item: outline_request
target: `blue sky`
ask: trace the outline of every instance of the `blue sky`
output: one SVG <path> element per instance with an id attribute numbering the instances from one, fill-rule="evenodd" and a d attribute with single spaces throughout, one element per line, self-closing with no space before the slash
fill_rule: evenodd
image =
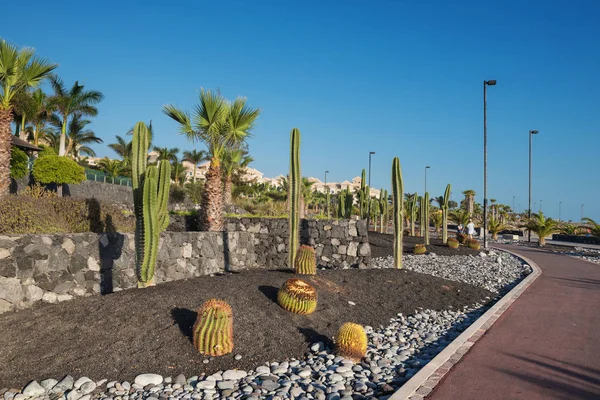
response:
<path id="1" fill-rule="evenodd" d="M 263 110 L 250 145 L 255 167 L 271 177 L 288 171 L 289 130 L 296 126 L 302 133 L 301 155 L 303 175 L 320 177 L 329 169 L 328 181 L 350 179 L 368 165 L 368 151 L 373 151 L 372 186 L 389 188 L 392 157 L 400 156 L 406 191 L 423 193 L 424 166 L 429 164 L 428 189 L 432 196 L 442 195 L 446 184 L 451 182 L 455 201 L 465 189 L 476 189 L 478 202 L 483 198 L 483 145 L 482 80 L 495 78 L 499 84 L 488 89 L 488 197 L 510 205 L 522 210 L 527 207 L 528 173 L 528 130 L 537 128 L 541 133 L 533 139 L 533 201 L 547 214 L 558 218 L 558 203 L 562 201 L 562 219 L 579 220 L 583 203 L 585 215 L 600 220 L 600 180 L 597 175 L 600 144 L 599 100 L 600 42 L 600 2 L 590 1 L 479 1 L 451 2 L 333 1 L 109 2 L 55 2 L 24 14 L 16 1 L 6 4 L 0 36 L 16 44 L 35 47 L 38 53 L 61 65 L 57 72 L 69 85 L 76 80 L 106 94 L 92 128 L 108 144 L 138 121 L 154 121 L 157 145 L 190 149 L 194 146 L 177 134 L 176 125 L 160 112 L 163 104 L 170 103 L 190 109 L 196 104 L 199 88 L 219 88 L 226 97 L 247 96 L 250 104 Z M 115 156 L 105 145 L 95 146 L 99 155 Z"/>

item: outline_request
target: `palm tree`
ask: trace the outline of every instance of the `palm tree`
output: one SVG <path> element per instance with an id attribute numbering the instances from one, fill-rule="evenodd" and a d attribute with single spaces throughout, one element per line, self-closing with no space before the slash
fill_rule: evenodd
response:
<path id="1" fill-rule="evenodd" d="M 492 234 L 492 239 L 497 239 L 498 237 L 498 233 L 508 228 L 509 226 L 505 224 L 504 224 L 502 220 L 494 216 L 491 216 L 488 223 L 488 229 L 491 234 Z"/>
<path id="2" fill-rule="evenodd" d="M 77 115 L 81 117 L 86 116 L 96 116 L 98 111 L 95 106 L 105 97 L 101 92 L 92 90 L 87 92 L 84 88 L 84 85 L 79 85 L 78 80 L 68 91 L 61 79 L 53 75 L 50 80 L 54 94 L 49 101 L 49 106 L 56 112 L 51 117 L 54 125 L 60 124 L 61 129 L 61 133 L 59 149 L 59 156 L 67 155 L 66 141 L 67 137 L 67 131 L 69 120 L 73 118 Z"/>
<path id="3" fill-rule="evenodd" d="M 201 141 L 206 145 L 210 159 L 210 165 L 207 172 L 200 213 L 200 220 L 205 230 L 219 231 L 223 229 L 223 203 L 221 177 L 222 177 L 220 160 L 226 147 L 240 145 L 250 134 L 261 111 L 247 107 L 245 98 L 238 98 L 232 103 L 228 102 L 221 94 L 202 89 L 199 96 L 199 103 L 195 108 L 193 116 L 171 104 L 164 106 L 163 112 L 179 124 L 180 133 L 186 135 L 190 141 Z"/>
<path id="4" fill-rule="evenodd" d="M 92 130 L 86 129 L 86 126 L 92 122 L 83 118 L 79 115 L 75 115 L 69 122 L 67 134 L 68 140 L 68 144 L 64 155 L 70 155 L 75 159 L 79 158 L 79 154 L 85 154 L 92 157 L 96 155 L 93 149 L 87 146 L 88 144 L 95 143 L 101 143 L 104 141 L 100 138 L 98 138 Z"/>
<path id="5" fill-rule="evenodd" d="M 199 151 L 195 149 L 191 151 L 184 151 L 183 156 L 183 161 L 191 162 L 194 166 L 193 173 L 193 183 L 196 183 L 196 179 L 197 165 L 206 160 L 207 160 L 207 155 L 206 151 L 202 150 Z"/>
<path id="6" fill-rule="evenodd" d="M 571 235 L 577 235 L 578 233 L 579 227 L 569 223 L 565 223 L 563 224 L 562 224 L 560 229 L 562 234 Z"/>
<path id="7" fill-rule="evenodd" d="M 11 137 L 11 124 L 13 120 L 13 99 L 16 94 L 31 87 L 36 87 L 43 79 L 47 78 L 57 65 L 34 56 L 35 50 L 30 48 L 24 48 L 20 49 L 0 38 L 0 86 L 2 90 L 0 101 L 0 196 L 8 194 L 10 182 L 10 162 L 12 142 Z"/>
<path id="8" fill-rule="evenodd" d="M 538 241 L 540 246 L 545 246 L 545 237 L 552 234 L 560 231 L 559 225 L 556 221 L 551 218 L 545 218 L 542 211 L 538 214 L 532 214 L 531 220 L 526 221 L 528 222 L 522 226 L 532 231 L 538 235 Z"/>
<path id="9" fill-rule="evenodd" d="M 441 209 L 443 207 L 444 203 L 444 196 L 439 196 L 435 197 L 434 196 L 431 200 L 430 198 L 430 203 L 434 201 L 439 205 L 437 206 Z"/>
<path id="10" fill-rule="evenodd" d="M 456 209 L 449 212 L 449 215 L 451 219 L 452 220 L 456 223 L 460 225 L 461 224 L 465 227 L 468 223 L 470 218 L 467 210 L 460 209 Z"/>
<path id="11" fill-rule="evenodd" d="M 185 169 L 183 165 L 176 154 L 170 158 L 172 167 L 171 168 L 171 178 L 177 186 L 185 182 L 186 177 L 186 173 Z"/>
<path id="12" fill-rule="evenodd" d="M 50 111 L 48 107 L 48 103 L 49 99 L 45 93 L 41 89 L 37 89 L 32 94 L 30 108 L 29 120 L 31 125 L 29 129 L 29 136 L 35 146 L 39 146 L 39 142 L 44 139 L 48 131 L 45 126 L 50 116 Z"/>
<path id="13" fill-rule="evenodd" d="M 466 190 L 462 192 L 465 197 L 465 202 L 469 216 L 473 216 L 472 215 L 474 211 L 474 198 L 476 194 L 477 193 L 473 190 Z"/>
<path id="14" fill-rule="evenodd" d="M 300 218 L 304 218 L 308 213 L 308 205 L 312 202 L 313 196 L 312 186 L 314 182 L 309 181 L 307 177 L 302 177 L 300 187 L 301 191 L 300 208 L 301 212 L 300 213 Z"/>
<path id="15" fill-rule="evenodd" d="M 123 166 L 123 162 L 118 160 L 112 160 L 107 157 L 105 157 L 99 161 L 99 165 L 106 174 L 110 176 L 113 180 L 119 176 L 123 174 L 124 170 Z"/>
<path id="16" fill-rule="evenodd" d="M 442 225 L 443 222 L 442 217 L 442 210 L 436 210 L 430 213 L 430 219 L 433 223 L 435 228 L 435 231 L 439 238 L 439 230 Z"/>
<path id="17" fill-rule="evenodd" d="M 593 220 L 593 219 L 586 217 L 582 219 L 584 221 L 591 224 L 591 233 L 593 236 L 600 237 L 600 225 Z"/>
<path id="18" fill-rule="evenodd" d="M 234 148 L 228 147 L 224 150 L 222 161 L 221 159 L 224 180 L 223 195 L 223 201 L 226 206 L 232 204 L 233 175 L 237 172 L 244 170 L 254 159 L 248 155 L 246 150 L 239 148 Z"/>
<path id="19" fill-rule="evenodd" d="M 122 136 L 116 135 L 117 142 L 109 144 L 108 147 L 112 149 L 116 154 L 120 156 L 123 161 L 127 160 L 131 157 L 132 151 L 132 141 L 127 142 Z"/>
<path id="20" fill-rule="evenodd" d="M 157 161 L 162 160 L 173 161 L 177 159 L 177 155 L 180 151 L 179 148 L 172 148 L 153 146 L 152 150 L 158 153 Z"/>

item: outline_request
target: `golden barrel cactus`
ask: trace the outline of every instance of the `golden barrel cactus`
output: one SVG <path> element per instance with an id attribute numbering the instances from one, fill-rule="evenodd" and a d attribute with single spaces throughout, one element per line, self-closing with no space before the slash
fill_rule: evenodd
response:
<path id="1" fill-rule="evenodd" d="M 416 244 L 413 251 L 414 254 L 417 255 L 425 254 L 427 250 L 425 245 L 420 244 Z"/>
<path id="2" fill-rule="evenodd" d="M 447 241 L 447 246 L 453 249 L 458 249 L 459 247 L 459 243 L 457 239 L 453 238 L 448 238 Z"/>
<path id="3" fill-rule="evenodd" d="M 480 242 L 475 239 L 469 239 L 468 242 L 469 249 L 470 248 L 474 250 L 480 250 Z"/>
<path id="4" fill-rule="evenodd" d="M 297 256 L 295 260 L 295 273 L 305 275 L 316 275 L 316 256 L 314 248 L 310 247 L 311 246 L 302 245 L 298 252 Z"/>
<path id="5" fill-rule="evenodd" d="M 316 309 L 317 303 L 317 293 L 314 287 L 307 282 L 300 279 L 292 278 L 285 282 L 278 292 L 277 299 L 279 305 L 283 308 L 294 313 L 306 315 L 311 314 Z"/>
<path id="6" fill-rule="evenodd" d="M 198 308 L 196 321 L 193 327 L 193 343 L 195 348 L 202 354 L 212 356 L 219 356 L 227 354 L 233 351 L 233 319 L 231 306 L 223 300 L 212 299 L 207 301 Z"/>
<path id="7" fill-rule="evenodd" d="M 367 337 L 364 327 L 358 324 L 348 322 L 343 324 L 339 330 L 336 339 L 336 352 L 338 355 L 358 363 L 366 356 L 367 346 Z"/>

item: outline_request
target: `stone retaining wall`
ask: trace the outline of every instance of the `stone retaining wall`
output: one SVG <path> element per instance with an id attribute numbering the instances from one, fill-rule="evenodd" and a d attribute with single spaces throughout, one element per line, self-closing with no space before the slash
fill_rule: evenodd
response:
<path id="1" fill-rule="evenodd" d="M 108 183 L 91 181 L 84 181 L 78 184 L 65 185 L 64 191 L 64 195 L 67 196 L 85 198 L 95 198 L 100 201 L 110 203 L 120 203 L 133 205 L 133 193 L 131 187 Z"/>
<path id="2" fill-rule="evenodd" d="M 133 234 L 101 234 L 86 233 L 76 234 L 0 236 L 0 313 L 15 308 L 22 308 L 41 300 L 52 303 L 71 299 L 75 296 L 103 294 L 135 287 L 137 282 L 134 264 L 135 251 Z M 155 277 L 157 283 L 190 278 L 208 274 L 247 269 L 274 269 L 285 268 L 287 263 L 287 221 L 282 219 L 228 219 L 226 232 L 165 232 L 160 241 Z M 366 234 L 366 221 L 302 221 L 301 242 L 315 246 L 319 265 L 332 268 L 366 268 L 370 266 L 370 248 Z"/>

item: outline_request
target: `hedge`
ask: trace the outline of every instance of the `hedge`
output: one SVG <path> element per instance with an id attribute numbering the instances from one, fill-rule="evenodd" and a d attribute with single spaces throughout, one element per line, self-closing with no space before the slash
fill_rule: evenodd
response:
<path id="1" fill-rule="evenodd" d="M 85 180 L 85 169 L 79 165 L 75 161 L 70 158 L 51 155 L 48 154 L 38 158 L 34 163 L 33 168 L 33 176 L 36 182 L 39 182 L 43 184 L 75 184 L 80 183 Z"/>
<path id="2" fill-rule="evenodd" d="M 22 178 L 26 176 L 28 172 L 28 166 L 29 158 L 26 153 L 17 147 L 13 147 L 11 152 L 10 167 L 10 177 L 14 179 L 18 179 Z"/>

